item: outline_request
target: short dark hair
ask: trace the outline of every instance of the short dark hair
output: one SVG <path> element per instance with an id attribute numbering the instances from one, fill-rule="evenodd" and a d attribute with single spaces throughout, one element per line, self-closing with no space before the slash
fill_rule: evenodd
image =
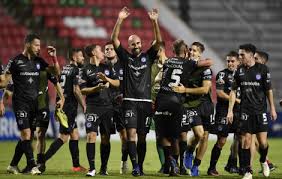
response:
<path id="1" fill-rule="evenodd" d="M 92 57 L 93 56 L 92 51 L 98 46 L 96 44 L 92 44 L 87 46 L 84 48 L 84 51 L 87 56 L 88 57 Z"/>
<path id="2" fill-rule="evenodd" d="M 39 39 L 40 41 L 40 37 L 36 34 L 30 34 L 26 35 L 26 36 L 24 40 L 24 42 L 25 44 L 30 43 L 35 39 Z"/>
<path id="3" fill-rule="evenodd" d="M 262 57 L 266 62 L 268 62 L 269 56 L 269 54 L 263 51 L 257 51 L 255 52 L 259 54 L 258 55 Z"/>
<path id="4" fill-rule="evenodd" d="M 84 51 L 80 48 L 71 48 L 73 49 L 69 50 L 68 57 L 71 61 L 72 60 L 74 59 L 72 58 L 74 54 L 79 52 L 82 51 L 82 52 Z"/>
<path id="5" fill-rule="evenodd" d="M 239 58 L 239 54 L 238 53 L 234 51 L 230 51 L 226 56 L 232 57 L 236 57 L 238 59 Z"/>
<path id="6" fill-rule="evenodd" d="M 256 50 L 256 47 L 252 44 L 243 44 L 239 46 L 239 49 L 245 50 L 246 52 L 250 52 L 254 54 L 255 54 Z"/>
<path id="7" fill-rule="evenodd" d="M 187 48 L 188 48 L 187 44 L 183 41 L 185 40 L 179 39 L 177 41 L 176 39 L 173 43 L 173 50 L 176 55 L 180 55 L 182 47 L 185 46 Z"/>
<path id="8" fill-rule="evenodd" d="M 111 41 L 107 41 L 104 46 L 108 45 L 112 45 L 115 44 Z"/>
<path id="9" fill-rule="evenodd" d="M 198 42 L 193 42 L 192 45 L 193 47 L 193 45 L 198 47 L 201 51 L 203 53 L 205 49 L 204 45 L 202 43 Z"/>

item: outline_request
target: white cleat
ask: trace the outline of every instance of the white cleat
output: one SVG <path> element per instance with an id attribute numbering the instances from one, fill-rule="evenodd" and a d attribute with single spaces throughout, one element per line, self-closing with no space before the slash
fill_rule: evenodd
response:
<path id="1" fill-rule="evenodd" d="M 265 177 L 269 177 L 270 173 L 270 169 L 268 163 L 266 162 L 262 163 L 261 164 L 262 172 Z"/>
<path id="2" fill-rule="evenodd" d="M 19 170 L 18 166 L 13 166 L 9 165 L 7 168 L 7 172 L 13 174 L 20 174 L 20 170 Z"/>
<path id="3" fill-rule="evenodd" d="M 126 174 L 128 171 L 128 165 L 127 161 L 121 161 L 120 170 L 120 174 Z"/>
<path id="4" fill-rule="evenodd" d="M 252 179 L 252 173 L 248 172 L 246 173 L 245 173 L 244 177 L 241 179 Z"/>
<path id="5" fill-rule="evenodd" d="M 35 175 L 41 175 L 41 173 L 39 169 L 37 168 L 39 167 L 33 167 L 30 172 L 30 174 Z"/>
<path id="6" fill-rule="evenodd" d="M 90 177 L 94 177 L 96 173 L 95 168 L 94 170 L 88 171 L 86 175 L 86 176 Z"/>

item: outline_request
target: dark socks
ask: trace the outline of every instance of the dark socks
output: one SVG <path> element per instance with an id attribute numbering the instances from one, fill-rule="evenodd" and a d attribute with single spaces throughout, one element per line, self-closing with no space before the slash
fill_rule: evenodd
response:
<path id="1" fill-rule="evenodd" d="M 23 153 L 22 146 L 22 142 L 23 141 L 19 140 L 16 146 L 14 155 L 12 160 L 10 164 L 12 166 L 17 166 L 24 152 Z"/>
<path id="2" fill-rule="evenodd" d="M 197 158 L 195 158 L 193 164 L 195 166 L 200 166 L 201 162 L 201 160 Z"/>
<path id="3" fill-rule="evenodd" d="M 127 143 L 122 143 L 122 161 L 127 161 L 128 157 L 128 154 Z"/>
<path id="4" fill-rule="evenodd" d="M 51 145 L 48 150 L 45 154 L 45 159 L 46 161 L 50 159 L 60 148 L 64 143 L 63 140 L 62 140 L 59 138 L 57 138 Z"/>
<path id="5" fill-rule="evenodd" d="M 195 150 L 195 148 L 191 146 L 188 145 L 187 148 L 188 153 L 192 153 L 193 154 Z"/>
<path id="6" fill-rule="evenodd" d="M 80 166 L 79 159 L 79 153 L 78 140 L 70 140 L 69 143 L 69 148 L 71 155 L 72 159 L 73 167 L 78 167 Z"/>
<path id="7" fill-rule="evenodd" d="M 27 166 L 31 167 L 31 168 L 35 166 L 36 166 L 35 163 L 34 157 L 33 154 L 33 150 L 31 144 L 31 140 L 23 140 L 22 143 L 22 148 L 26 156 L 27 162 Z"/>
<path id="8" fill-rule="evenodd" d="M 146 149 L 146 142 L 137 142 L 137 150 L 138 160 L 138 164 L 142 172 L 143 168 L 143 163 L 145 159 L 146 151 L 147 147 Z"/>
<path id="9" fill-rule="evenodd" d="M 263 163 L 266 161 L 266 157 L 268 152 L 268 146 L 264 149 L 260 147 L 259 149 L 260 157 L 260 162 Z"/>
<path id="10" fill-rule="evenodd" d="M 42 153 L 38 154 L 37 155 L 37 164 L 45 163 L 45 155 Z"/>
<path id="11" fill-rule="evenodd" d="M 221 148 L 218 147 L 217 144 L 215 144 L 212 150 L 211 154 L 210 167 L 208 168 L 212 169 L 216 169 L 216 165 L 218 160 L 221 153 Z"/>
<path id="12" fill-rule="evenodd" d="M 180 167 L 183 167 L 183 159 L 184 153 L 187 149 L 187 141 L 180 141 L 179 143 L 180 157 Z"/>
<path id="13" fill-rule="evenodd" d="M 111 146 L 110 143 L 108 144 L 101 144 L 100 146 L 100 150 L 101 156 L 100 154 L 101 160 L 101 169 L 106 169 L 107 167 L 108 160 L 110 155 Z"/>
<path id="14" fill-rule="evenodd" d="M 249 172 L 250 170 L 250 159 L 251 155 L 250 153 L 250 149 L 241 149 L 242 150 L 241 153 L 242 160 L 241 158 L 242 162 L 242 168 L 245 169 L 245 172 Z"/>
<path id="15" fill-rule="evenodd" d="M 87 143 L 86 145 L 87 157 L 89 164 L 90 169 L 89 170 L 91 171 L 95 169 L 95 143 Z"/>
<path id="16" fill-rule="evenodd" d="M 128 141 L 127 144 L 128 149 L 128 153 L 130 157 L 132 164 L 132 165 L 134 169 L 137 165 L 136 153 L 137 153 L 136 145 L 135 141 Z"/>

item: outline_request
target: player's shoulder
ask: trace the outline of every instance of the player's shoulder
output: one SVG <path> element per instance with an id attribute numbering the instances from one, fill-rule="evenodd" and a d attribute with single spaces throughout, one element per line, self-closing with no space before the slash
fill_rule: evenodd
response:
<path id="1" fill-rule="evenodd" d="M 264 64 L 259 63 L 255 63 L 255 68 L 259 69 L 257 70 L 262 70 L 263 71 L 268 69 L 268 66 Z"/>

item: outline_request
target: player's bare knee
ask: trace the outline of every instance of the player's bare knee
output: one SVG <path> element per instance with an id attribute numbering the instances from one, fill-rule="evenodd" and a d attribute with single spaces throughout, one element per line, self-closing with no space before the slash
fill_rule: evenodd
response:
<path id="1" fill-rule="evenodd" d="M 22 130 L 21 131 L 21 139 L 24 140 L 31 140 L 31 133 L 30 129 L 24 129 Z"/>
<path id="2" fill-rule="evenodd" d="M 224 146 L 226 142 L 226 138 L 224 137 L 220 137 L 217 142 L 217 146 L 220 148 L 224 148 L 222 147 Z"/>
<path id="3" fill-rule="evenodd" d="M 97 134 L 94 132 L 90 132 L 89 134 L 88 132 L 86 139 L 87 139 L 87 143 L 95 143 L 96 141 Z"/>

